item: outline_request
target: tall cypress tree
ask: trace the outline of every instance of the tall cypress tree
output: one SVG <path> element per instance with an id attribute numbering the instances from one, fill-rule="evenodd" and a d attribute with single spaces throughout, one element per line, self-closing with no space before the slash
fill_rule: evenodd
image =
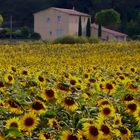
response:
<path id="1" fill-rule="evenodd" d="M 90 18 L 88 18 L 86 28 L 86 36 L 89 37 L 91 36 L 91 31 L 90 22 Z"/>
<path id="2" fill-rule="evenodd" d="M 81 17 L 80 15 L 79 19 L 78 32 L 78 36 L 82 36 L 82 25 L 81 21 Z"/>
<path id="3" fill-rule="evenodd" d="M 101 38 L 102 36 L 102 25 L 100 23 L 98 26 L 98 37 Z"/>

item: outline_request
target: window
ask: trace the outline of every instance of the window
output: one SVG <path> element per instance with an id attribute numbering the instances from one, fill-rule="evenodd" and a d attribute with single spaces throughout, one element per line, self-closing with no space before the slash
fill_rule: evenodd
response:
<path id="1" fill-rule="evenodd" d="M 50 23 L 50 18 L 48 16 L 46 19 L 47 24 L 49 21 Z"/>
<path id="2" fill-rule="evenodd" d="M 56 36 L 58 37 L 62 37 L 64 34 L 62 29 L 57 29 L 56 32 Z"/>
<path id="3" fill-rule="evenodd" d="M 52 35 L 52 31 L 50 31 L 50 35 Z"/>
<path id="4" fill-rule="evenodd" d="M 61 16 L 57 16 L 57 22 L 61 22 Z"/>

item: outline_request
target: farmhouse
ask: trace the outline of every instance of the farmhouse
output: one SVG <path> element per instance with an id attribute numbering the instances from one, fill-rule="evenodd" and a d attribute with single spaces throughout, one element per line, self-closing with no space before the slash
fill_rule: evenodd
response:
<path id="1" fill-rule="evenodd" d="M 121 33 L 117 31 L 112 30 L 104 27 L 102 27 L 102 35 L 101 39 L 105 41 L 126 41 L 127 35 L 123 33 Z M 91 36 L 96 37 L 94 38 L 98 37 L 98 25 L 94 23 L 92 24 L 91 25 Z"/>
<path id="2" fill-rule="evenodd" d="M 91 16 L 85 13 L 80 12 L 74 9 L 68 9 L 51 7 L 50 8 L 34 13 L 34 31 L 40 34 L 42 39 L 44 40 L 47 39 L 51 40 L 56 38 L 61 37 L 65 35 L 78 35 L 79 17 L 81 17 L 82 31 L 82 36 L 86 36 L 86 27 L 88 18 L 90 18 L 90 22 L 91 20 Z M 104 27 L 102 29 L 102 40 L 111 41 L 126 41 L 126 39 L 127 35 L 113 30 L 108 29 Z M 98 36 L 98 25 L 94 24 L 91 24 L 91 36 L 96 37 Z"/>
<path id="3" fill-rule="evenodd" d="M 88 18 L 92 17 L 91 16 L 87 14 L 77 11 L 73 9 L 67 9 L 51 7 L 51 8 L 34 13 L 34 31 L 40 34 L 42 39 L 53 39 L 66 35 L 78 35 L 78 31 L 79 17 L 81 16 L 82 29 L 82 33 L 84 37 L 86 34 L 86 26 Z"/>

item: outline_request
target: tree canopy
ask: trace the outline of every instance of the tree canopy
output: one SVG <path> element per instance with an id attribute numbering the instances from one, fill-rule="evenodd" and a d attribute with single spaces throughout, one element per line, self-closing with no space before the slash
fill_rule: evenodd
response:
<path id="1" fill-rule="evenodd" d="M 0 14 L 0 26 L 1 26 L 3 22 L 3 18 Z"/>
<path id="2" fill-rule="evenodd" d="M 102 25 L 113 29 L 117 27 L 119 25 L 120 21 L 120 14 L 116 11 L 113 9 L 104 9 L 106 10 L 101 10 L 101 11 L 96 13 L 95 18 L 95 20 L 97 23 Z"/>

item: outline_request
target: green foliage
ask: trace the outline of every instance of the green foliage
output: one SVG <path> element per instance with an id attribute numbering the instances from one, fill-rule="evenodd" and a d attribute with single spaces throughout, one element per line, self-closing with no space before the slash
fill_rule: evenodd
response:
<path id="1" fill-rule="evenodd" d="M 71 44 L 80 43 L 78 44 L 87 43 L 97 43 L 100 41 L 98 39 L 90 37 L 89 38 L 83 37 L 81 37 L 68 35 L 63 37 L 58 38 L 53 41 L 54 44 L 60 44 L 58 43 L 63 44 Z"/>
<path id="2" fill-rule="evenodd" d="M 87 40 L 88 38 L 88 43 L 99 43 L 100 40 L 98 38 L 88 37 Z"/>
<path id="3" fill-rule="evenodd" d="M 30 28 L 26 27 L 22 27 L 18 29 L 13 32 L 12 33 L 12 38 L 15 39 L 37 39 L 37 40 L 41 38 L 40 34 L 37 33 L 32 31 Z M 10 38 L 11 30 L 9 28 L 5 28 L 1 31 L 0 32 L 0 38 Z"/>
<path id="4" fill-rule="evenodd" d="M 82 26 L 81 19 L 81 15 L 79 18 L 78 31 L 78 36 L 82 36 Z"/>
<path id="5" fill-rule="evenodd" d="M 140 35 L 136 35 L 132 37 L 134 40 L 139 40 L 140 42 Z"/>
<path id="6" fill-rule="evenodd" d="M 19 140 L 24 140 L 23 134 L 17 129 L 18 128 L 13 127 L 12 128 L 5 130 L 6 135 L 7 133 L 6 138 L 9 140 L 14 140 L 16 137 L 16 140 L 21 139 Z"/>
<path id="7" fill-rule="evenodd" d="M 102 26 L 103 25 L 99 24 L 98 29 L 98 37 L 100 38 L 102 35 Z"/>
<path id="8" fill-rule="evenodd" d="M 91 31 L 90 22 L 90 18 L 88 18 L 86 28 L 86 36 L 89 37 L 91 36 Z"/>
<path id="9" fill-rule="evenodd" d="M 0 38 L 9 38 L 10 36 L 11 30 L 8 28 L 4 28 L 0 33 Z"/>
<path id="10" fill-rule="evenodd" d="M 31 32 L 30 38 L 33 39 L 37 39 L 37 40 L 41 38 L 40 34 L 35 32 L 33 32 L 32 34 Z"/>
<path id="11" fill-rule="evenodd" d="M 1 14 L 0 16 L 0 26 L 1 26 L 3 22 L 3 18 Z"/>
<path id="12" fill-rule="evenodd" d="M 101 11 L 96 13 L 95 18 L 95 20 L 97 23 L 107 27 L 116 27 L 120 22 L 120 14 L 116 11 L 113 9 L 104 9 L 106 10 L 101 10 Z"/>
<path id="13" fill-rule="evenodd" d="M 28 38 L 30 33 L 30 29 L 27 27 L 25 26 L 20 28 L 22 36 L 25 38 Z"/>
<path id="14" fill-rule="evenodd" d="M 60 44 L 58 43 L 63 44 L 71 44 L 80 43 L 80 41 L 83 42 L 83 39 L 76 36 L 66 35 L 68 36 L 61 37 L 54 40 L 55 45 L 56 44 Z"/>

